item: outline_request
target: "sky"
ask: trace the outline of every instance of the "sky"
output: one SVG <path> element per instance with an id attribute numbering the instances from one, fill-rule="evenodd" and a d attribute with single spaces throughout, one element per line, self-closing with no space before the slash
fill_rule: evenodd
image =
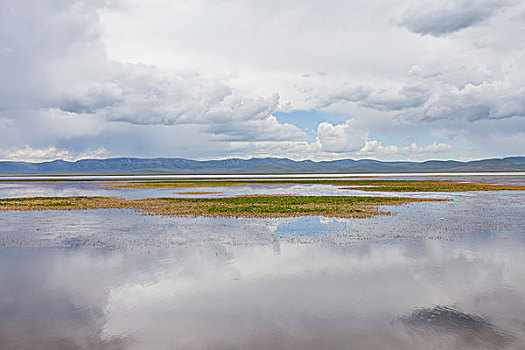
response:
<path id="1" fill-rule="evenodd" d="M 383 160 L 474 159 L 525 155 L 525 0 L 268 0 L 264 1 L 248 0 L 0 0 L 0 160 L 46 161 L 54 159 L 75 160 L 83 158 L 138 157 L 171 157 L 197 159 L 280 157 L 317 160 L 369 158 Z"/>

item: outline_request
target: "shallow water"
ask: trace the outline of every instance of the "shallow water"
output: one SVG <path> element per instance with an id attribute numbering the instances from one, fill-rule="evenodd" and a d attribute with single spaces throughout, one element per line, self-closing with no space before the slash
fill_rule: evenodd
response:
<path id="1" fill-rule="evenodd" d="M 114 196 L 129 199 L 137 199 L 157 197 L 178 197 L 191 198 L 248 195 L 263 195 L 276 194 L 318 196 L 396 196 L 434 198 L 451 198 L 447 193 L 442 193 L 421 192 L 417 193 L 403 192 L 378 192 L 343 189 L 348 186 L 338 186 L 323 184 L 267 185 L 256 185 L 200 187 L 148 188 L 106 188 L 110 183 L 102 181 L 62 181 L 10 182 L 3 179 L 0 183 L 0 198 L 40 197 L 71 196 Z M 404 174 L 390 177 L 388 179 L 436 180 L 467 181 L 483 181 L 502 184 L 522 184 L 525 176 L 511 175 L 505 175 L 491 176 L 487 175 L 479 176 L 455 176 L 418 175 L 408 176 Z M 258 181 L 256 179 L 243 179 L 243 181 L 248 180 Z"/>
<path id="2" fill-rule="evenodd" d="M 4 248 L 0 257 L 1 293 L 0 332 L 0 348 L 55 348 L 212 349 L 336 349 L 357 348 L 376 349 L 493 348 L 523 349 L 525 301 L 523 297 L 525 282 L 522 267 L 525 262 L 522 248 L 508 241 L 487 240 L 467 245 L 444 241 L 410 240 L 348 246 L 281 244 L 258 246 L 229 246 L 213 244 L 191 249 L 184 247 L 165 250 L 127 251 L 102 249 Z M 450 310 L 444 317 L 436 317 L 443 308 Z"/>
<path id="3" fill-rule="evenodd" d="M 130 210 L 0 212 L 0 349 L 58 349 L 219 349 L 525 349 L 525 200 L 523 191 L 490 192 L 448 193 L 450 201 L 419 203 L 381 208 L 396 214 L 366 219 L 331 219 L 320 217 L 265 219 L 205 218 L 178 218 L 142 215 Z"/>
<path id="4" fill-rule="evenodd" d="M 346 190 L 341 186 L 308 184 L 300 185 L 256 185 L 230 186 L 176 188 L 104 188 L 107 184 L 96 182 L 79 182 L 20 182 L 16 183 L 0 182 L 0 198 L 41 197 L 74 196 L 114 196 L 129 199 L 138 199 L 158 197 L 177 197 L 188 198 L 236 196 L 243 195 L 261 195 L 276 194 L 320 196 L 420 196 L 433 196 L 428 193 L 398 193 L 368 192 L 357 190 Z"/>

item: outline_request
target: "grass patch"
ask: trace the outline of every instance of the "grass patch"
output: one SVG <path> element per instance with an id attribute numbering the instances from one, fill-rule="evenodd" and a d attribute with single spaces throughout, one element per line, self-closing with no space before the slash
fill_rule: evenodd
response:
<path id="1" fill-rule="evenodd" d="M 251 181 L 241 180 L 237 181 L 231 180 L 180 180 L 158 181 L 116 182 L 107 184 L 101 187 L 108 188 L 180 188 L 203 187 L 224 187 L 254 185 L 299 185 L 304 184 L 341 186 L 344 189 L 360 190 L 367 191 L 402 192 L 450 192 L 475 191 L 525 190 L 525 186 L 521 185 L 502 185 L 478 181 L 474 182 L 464 182 L 444 180 L 401 180 L 363 179 L 347 180 L 319 179 L 304 179 L 296 180 L 257 180 Z"/>
<path id="2" fill-rule="evenodd" d="M 222 192 L 204 191 L 181 191 L 179 192 L 174 192 L 175 194 L 184 195 L 204 195 L 217 194 L 221 194 Z"/>
<path id="3" fill-rule="evenodd" d="M 394 204 L 402 204 L 412 202 L 427 201 L 431 199 L 424 199 L 389 197 L 320 196 L 291 196 L 262 195 L 258 196 L 225 197 L 219 198 L 153 198 L 130 200 L 114 197 L 45 197 L 0 199 L 0 210 L 78 210 L 93 209 L 124 208 L 136 210 L 146 214 L 173 216 L 209 216 L 232 217 L 286 217 L 318 215 L 332 217 L 369 217 L 381 214 L 389 214 L 391 213 L 379 210 L 379 205 Z"/>

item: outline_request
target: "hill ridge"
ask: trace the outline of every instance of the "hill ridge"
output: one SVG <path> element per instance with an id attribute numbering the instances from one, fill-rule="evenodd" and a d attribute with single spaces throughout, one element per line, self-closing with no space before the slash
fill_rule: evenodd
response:
<path id="1" fill-rule="evenodd" d="M 525 157 L 515 156 L 511 157 L 483 159 L 471 161 L 444 160 L 429 160 L 420 162 L 404 161 L 381 161 L 370 159 L 342 159 L 326 161 L 318 161 L 306 160 L 296 161 L 286 158 L 252 158 L 248 159 L 234 158 L 201 161 L 183 158 L 145 158 L 121 157 L 102 159 L 83 159 L 75 161 L 56 160 L 37 163 L 12 161 L 0 161 L 0 175 L 38 175 L 61 174 L 65 175 L 86 174 L 215 174 L 306 173 L 362 173 L 385 172 L 442 172 L 525 171 Z"/>

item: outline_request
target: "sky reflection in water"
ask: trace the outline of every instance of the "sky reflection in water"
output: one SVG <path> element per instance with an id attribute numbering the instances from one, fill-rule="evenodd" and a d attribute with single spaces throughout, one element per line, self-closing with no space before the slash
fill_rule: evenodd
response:
<path id="1" fill-rule="evenodd" d="M 133 252 L 108 249 L 4 248 L 0 256 L 2 284 L 0 345 L 22 348 L 37 344 L 61 348 L 75 347 L 177 349 L 268 348 L 337 349 L 354 347 L 372 349 L 424 349 L 447 343 L 451 348 L 467 348 L 474 338 L 477 348 L 500 348 L 519 349 L 524 347 L 525 278 L 522 272 L 525 257 L 521 246 L 507 240 L 485 240 L 469 245 L 445 241 L 408 240 L 346 246 L 279 243 L 263 246 L 235 246 L 213 245 Z M 448 318 L 424 321 L 434 315 L 436 306 L 449 308 L 455 311 Z M 473 318 L 475 322 L 464 322 L 465 317 Z"/>

